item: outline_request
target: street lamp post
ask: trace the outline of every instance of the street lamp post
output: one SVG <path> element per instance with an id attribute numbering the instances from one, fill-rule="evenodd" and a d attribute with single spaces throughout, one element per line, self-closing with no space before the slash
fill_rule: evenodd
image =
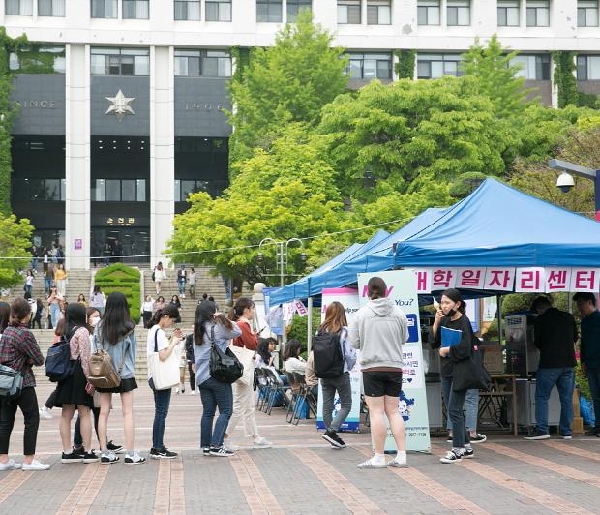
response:
<path id="1" fill-rule="evenodd" d="M 568 193 L 574 184 L 571 174 L 589 179 L 595 182 L 594 183 L 595 220 L 600 222 L 600 170 L 594 169 L 564 161 L 553 159 L 548 162 L 551 168 L 562 170 L 557 180 L 556 185 L 564 193 Z"/>
<path id="2" fill-rule="evenodd" d="M 278 241 L 270 237 L 268 237 L 261 240 L 258 247 L 260 252 L 263 245 L 267 244 L 276 245 L 276 255 L 280 278 L 280 286 L 284 286 L 285 282 L 287 267 L 287 252 L 289 244 L 293 242 L 299 242 L 301 247 L 303 247 L 303 240 L 293 237 L 283 241 Z M 262 259 L 262 253 L 259 252 L 259 258 Z"/>

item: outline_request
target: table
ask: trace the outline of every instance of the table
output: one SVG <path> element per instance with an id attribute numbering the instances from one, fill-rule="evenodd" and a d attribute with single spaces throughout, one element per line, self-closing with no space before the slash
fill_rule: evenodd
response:
<path id="1" fill-rule="evenodd" d="M 512 404 L 512 426 L 514 436 L 518 435 L 517 391 L 516 384 L 516 375 L 510 374 L 496 374 L 492 376 L 492 384 L 489 391 L 481 390 L 478 411 L 478 416 L 480 417 L 487 412 L 489 412 L 493 421 L 500 427 L 504 427 L 501 417 L 502 413 L 503 403 L 508 401 L 510 396 Z"/>

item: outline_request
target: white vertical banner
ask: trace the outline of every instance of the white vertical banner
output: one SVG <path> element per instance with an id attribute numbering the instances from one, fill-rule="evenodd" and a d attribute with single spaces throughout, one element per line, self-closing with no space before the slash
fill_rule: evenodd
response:
<path id="1" fill-rule="evenodd" d="M 370 278 L 375 276 L 380 277 L 385 281 L 388 289 L 388 295 L 406 314 L 408 321 L 409 338 L 403 349 L 403 385 L 399 400 L 399 411 L 405 422 L 407 441 L 407 450 L 422 451 L 431 451 L 430 435 L 424 367 L 422 348 L 417 290 L 417 279 L 413 270 L 399 270 L 365 274 L 358 274 L 359 298 L 361 306 L 365 305 L 368 301 L 368 289 L 367 285 Z M 385 445 L 385 451 L 392 451 L 396 450 L 395 442 L 389 429 Z"/>
<path id="2" fill-rule="evenodd" d="M 326 310 L 328 305 L 335 301 L 339 302 L 345 307 L 347 323 L 349 324 L 353 316 L 359 309 L 359 301 L 357 288 L 327 288 L 322 290 L 321 323 L 324 319 Z M 361 373 L 357 363 L 349 373 L 351 385 L 352 405 L 350 412 L 341 427 L 342 430 L 355 431 L 359 429 L 360 413 Z M 323 418 L 322 389 L 319 381 L 319 388 L 317 402 L 317 414 L 316 423 L 317 429 L 325 429 Z M 341 407 L 341 402 L 338 395 L 334 400 L 334 409 L 332 414 L 333 418 Z"/>

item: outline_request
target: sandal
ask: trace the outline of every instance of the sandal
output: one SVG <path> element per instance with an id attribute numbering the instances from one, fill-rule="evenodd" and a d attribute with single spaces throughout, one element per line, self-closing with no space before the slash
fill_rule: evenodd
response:
<path id="1" fill-rule="evenodd" d="M 362 463 L 357 465 L 357 468 L 362 469 L 384 468 L 388 467 L 385 461 L 381 462 L 376 462 L 374 457 L 373 457 Z"/>

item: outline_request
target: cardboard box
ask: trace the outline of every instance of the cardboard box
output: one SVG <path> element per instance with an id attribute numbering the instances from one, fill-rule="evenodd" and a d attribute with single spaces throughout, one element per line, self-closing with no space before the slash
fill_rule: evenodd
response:
<path id="1" fill-rule="evenodd" d="M 504 373 L 504 358 L 503 347 L 498 344 L 483 344 L 479 347 L 484 353 L 484 363 L 487 369 L 490 374 L 500 374 Z"/>

